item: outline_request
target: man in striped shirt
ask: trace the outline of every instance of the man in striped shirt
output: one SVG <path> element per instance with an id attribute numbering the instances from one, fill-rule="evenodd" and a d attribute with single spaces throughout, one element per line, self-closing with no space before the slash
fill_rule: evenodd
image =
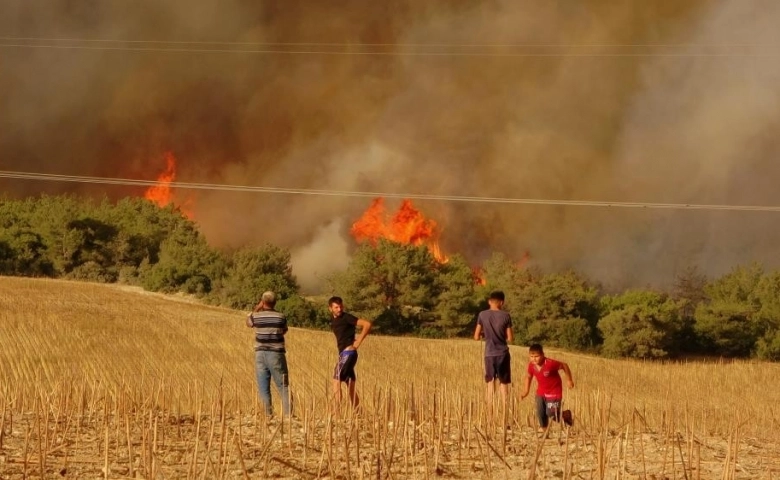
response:
<path id="1" fill-rule="evenodd" d="M 256 306 L 253 312 L 248 315 L 246 325 L 255 329 L 255 360 L 256 374 L 260 397 L 264 405 L 266 414 L 271 417 L 273 413 L 270 384 L 272 377 L 282 401 L 283 414 L 288 417 L 291 413 L 291 402 L 289 392 L 289 381 L 284 336 L 288 331 L 286 318 L 284 314 L 275 310 L 276 296 L 274 292 L 267 291 L 262 294 L 260 303 Z"/>

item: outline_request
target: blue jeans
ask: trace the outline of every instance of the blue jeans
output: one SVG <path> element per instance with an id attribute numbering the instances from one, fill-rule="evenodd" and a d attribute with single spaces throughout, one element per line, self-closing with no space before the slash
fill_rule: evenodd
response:
<path id="1" fill-rule="evenodd" d="M 272 377 L 282 401 L 283 414 L 287 416 L 291 414 L 291 400 L 289 394 L 289 381 L 288 370 L 285 353 L 279 352 L 259 350 L 255 352 L 255 360 L 256 374 L 260 397 L 264 405 L 266 414 L 270 416 L 273 412 L 270 383 Z"/>
<path id="2" fill-rule="evenodd" d="M 538 395 L 535 398 L 536 413 L 539 423 L 542 428 L 547 428 L 550 420 L 560 421 L 562 399 L 546 399 L 542 396 Z"/>

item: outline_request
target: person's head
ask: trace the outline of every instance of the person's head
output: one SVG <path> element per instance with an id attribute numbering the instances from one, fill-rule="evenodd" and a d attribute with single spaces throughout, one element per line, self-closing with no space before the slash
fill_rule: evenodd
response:
<path id="1" fill-rule="evenodd" d="M 343 312 L 343 298 L 336 296 L 332 296 L 328 301 L 328 307 L 334 318 L 340 316 Z"/>
<path id="2" fill-rule="evenodd" d="M 488 303 L 492 309 L 500 309 L 503 305 L 505 298 L 504 292 L 497 290 L 490 293 L 488 299 Z"/>
<path id="3" fill-rule="evenodd" d="M 261 301 L 264 308 L 274 309 L 277 300 L 275 293 L 271 291 L 265 291 L 261 296 Z"/>
<path id="4" fill-rule="evenodd" d="M 529 358 L 531 362 L 537 365 L 542 365 L 544 361 L 545 357 L 542 345 L 537 343 L 533 344 L 529 347 Z"/>

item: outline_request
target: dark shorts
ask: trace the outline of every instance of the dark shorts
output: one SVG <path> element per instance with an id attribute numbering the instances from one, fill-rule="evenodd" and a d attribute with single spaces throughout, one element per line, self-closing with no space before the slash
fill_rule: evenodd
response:
<path id="1" fill-rule="evenodd" d="M 343 382 L 354 381 L 356 380 L 356 375 L 354 369 L 358 359 L 358 352 L 355 350 L 346 350 L 341 352 L 340 353 L 338 362 L 334 368 L 333 379 Z"/>
<path id="2" fill-rule="evenodd" d="M 501 384 L 511 384 L 511 357 L 509 352 L 498 356 L 489 356 L 485 357 L 485 381 L 488 382 L 498 379 Z"/>
<path id="3" fill-rule="evenodd" d="M 559 421 L 560 417 L 562 399 L 547 399 L 543 398 L 545 410 L 546 415 L 554 420 Z"/>
<path id="4" fill-rule="evenodd" d="M 536 395 L 536 411 L 540 426 L 545 428 L 548 426 L 550 418 L 551 419 L 558 422 L 563 421 L 566 425 L 571 426 L 573 423 L 573 416 L 571 410 L 562 410 L 562 398 L 546 398 L 540 395 Z"/>

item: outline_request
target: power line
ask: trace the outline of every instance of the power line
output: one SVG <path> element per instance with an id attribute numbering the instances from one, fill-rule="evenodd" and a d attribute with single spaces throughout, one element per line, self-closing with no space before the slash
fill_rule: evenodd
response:
<path id="1" fill-rule="evenodd" d="M 760 43 L 696 43 L 692 44 L 676 43 L 615 44 L 601 43 L 568 44 L 554 43 L 514 43 L 503 44 L 481 43 L 419 43 L 343 42 L 266 42 L 165 40 L 111 39 L 78 38 L 34 37 L 0 36 L 0 41 L 18 42 L 17 41 L 95 43 L 165 44 L 182 45 L 239 45 L 268 47 L 289 46 L 344 47 L 388 47 L 411 48 L 429 47 L 434 48 L 776 48 L 780 45 Z"/>
<path id="2" fill-rule="evenodd" d="M 103 51 L 178 53 L 216 53 L 286 55 L 362 56 L 391 57 L 475 57 L 514 58 L 532 57 L 543 58 L 621 58 L 658 57 L 695 58 L 699 57 L 720 58 L 764 58 L 777 57 L 780 53 L 776 52 L 604 52 L 548 52 L 528 51 L 524 52 L 512 51 L 423 51 L 417 50 L 409 51 L 387 50 L 351 50 L 347 48 L 370 46 L 374 48 L 382 44 L 333 44 L 343 49 L 323 49 L 329 44 L 288 44 L 297 48 L 282 48 L 285 44 L 260 44 L 265 48 L 223 48 L 230 45 L 241 47 L 236 43 L 213 43 L 218 47 L 208 48 L 196 48 L 188 47 L 189 43 L 169 43 L 176 46 L 134 46 L 139 44 L 158 43 L 153 41 L 134 41 L 135 45 L 67 44 L 59 44 L 54 41 L 39 43 L 11 42 L 0 43 L 0 48 Z M 302 46 L 317 47 L 304 49 L 298 48 Z M 385 46 L 399 46 L 389 44 Z"/>
<path id="3" fill-rule="evenodd" d="M 523 204 L 553 206 L 603 207 L 684 210 L 775 212 L 780 212 L 780 206 L 717 204 L 664 203 L 642 202 L 622 202 L 546 199 L 441 195 L 402 193 L 296 188 L 270 187 L 224 184 L 179 182 L 172 182 L 164 184 L 172 188 L 180 189 L 256 193 L 304 195 L 343 197 L 366 197 L 371 198 L 382 197 L 389 198 L 473 203 L 512 204 Z M 161 185 L 159 181 L 117 178 L 68 175 L 7 171 L 0 171 L 0 178 L 41 181 L 148 187 Z"/>

